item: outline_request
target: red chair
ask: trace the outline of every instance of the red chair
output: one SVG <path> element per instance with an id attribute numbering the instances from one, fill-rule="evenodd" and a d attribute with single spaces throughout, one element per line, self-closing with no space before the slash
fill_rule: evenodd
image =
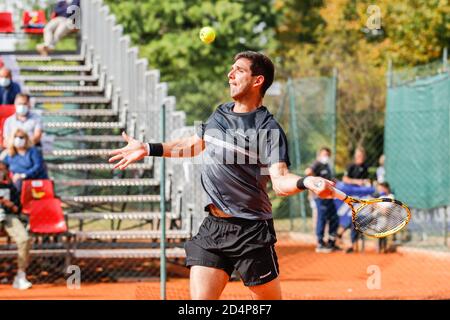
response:
<path id="1" fill-rule="evenodd" d="M 15 114 L 15 105 L 0 105 L 0 146 L 3 146 L 3 130 L 4 124 L 7 118 L 14 114 Z"/>
<path id="2" fill-rule="evenodd" d="M 21 192 L 20 199 L 22 206 L 22 213 L 26 214 L 30 214 L 32 207 L 32 202 L 45 200 L 46 199 L 55 199 L 54 186 L 53 181 L 49 179 L 36 179 L 34 180 L 24 180 L 22 183 L 22 188 Z"/>
<path id="3" fill-rule="evenodd" d="M 12 18 L 12 14 L 9 12 L 0 12 L 0 33 L 14 33 L 14 26 Z"/>
<path id="4" fill-rule="evenodd" d="M 46 199 L 36 200 L 32 200 L 29 205 L 30 209 L 30 219 L 29 217 L 30 230 L 32 233 L 39 234 L 58 234 L 67 232 L 67 227 L 63 211 L 61 205 L 61 201 L 56 198 L 48 198 Z"/>
<path id="5" fill-rule="evenodd" d="M 22 29 L 23 27 L 25 33 L 32 34 L 42 34 L 46 23 L 47 23 L 47 21 L 44 10 L 38 10 L 34 11 L 24 11 L 22 17 Z"/>

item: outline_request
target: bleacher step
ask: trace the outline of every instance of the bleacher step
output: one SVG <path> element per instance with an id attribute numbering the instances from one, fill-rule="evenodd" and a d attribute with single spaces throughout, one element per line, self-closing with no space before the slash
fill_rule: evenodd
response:
<path id="1" fill-rule="evenodd" d="M 26 86 L 26 89 L 30 92 L 80 92 L 99 93 L 104 91 L 104 87 L 100 86 L 44 86 L 40 85 L 42 86 Z"/>
<path id="2" fill-rule="evenodd" d="M 125 124 L 121 122 L 48 122 L 44 123 L 44 128 L 62 128 L 83 129 L 121 129 L 125 127 Z"/>
<path id="3" fill-rule="evenodd" d="M 36 97 L 34 97 L 35 102 L 40 104 L 44 103 L 49 104 L 109 104 L 111 101 L 111 99 L 105 96 L 42 96 Z"/>
<path id="4" fill-rule="evenodd" d="M 104 187 L 109 186 L 159 186 L 159 181 L 155 179 L 77 179 L 75 180 L 56 180 L 54 185 L 61 186 L 68 186 L 72 187 L 87 186 L 100 186 Z"/>
<path id="5" fill-rule="evenodd" d="M 41 116 L 65 116 L 84 117 L 89 116 L 87 117 L 94 116 L 117 116 L 118 112 L 111 109 L 64 109 L 60 110 L 56 110 L 52 111 L 46 110 L 40 111 Z"/>
<path id="6" fill-rule="evenodd" d="M 85 220 L 92 219 L 117 220 L 145 220 L 158 219 L 162 216 L 160 212 L 78 212 L 76 213 L 66 213 L 66 217 L 69 219 Z M 176 219 L 180 216 L 177 213 L 167 212 L 165 216 L 169 219 Z"/>
<path id="7" fill-rule="evenodd" d="M 86 203 L 113 203 L 134 202 L 160 202 L 160 195 L 97 195 L 95 196 L 61 196 L 61 200 L 65 202 Z"/>
<path id="8" fill-rule="evenodd" d="M 35 66 L 21 65 L 20 67 L 21 71 L 26 71 L 47 72 L 90 72 L 92 69 L 92 65 L 41 65 Z"/>
<path id="9" fill-rule="evenodd" d="M 81 81 L 90 82 L 95 82 L 99 80 L 99 76 L 97 75 L 20 75 L 20 79 L 25 82 L 27 81 L 42 82 L 77 82 Z"/>
<path id="10" fill-rule="evenodd" d="M 110 230 L 107 231 L 77 231 L 72 233 L 79 239 L 95 239 L 99 240 L 122 239 L 161 239 L 161 230 L 118 230 L 114 231 Z M 173 239 L 186 239 L 190 238 L 190 232 L 183 230 L 166 230 L 166 238 Z"/>
<path id="11" fill-rule="evenodd" d="M 46 156 L 57 156 L 61 157 L 66 156 L 104 156 L 108 155 L 111 150 L 111 149 L 78 149 L 73 150 L 69 149 L 64 149 L 66 150 L 59 150 L 45 151 L 44 154 Z"/>
<path id="12" fill-rule="evenodd" d="M 159 258 L 161 253 L 160 249 L 106 249 L 94 250 L 84 249 L 78 250 L 78 249 L 74 251 L 73 256 L 75 258 L 118 258 L 122 259 L 127 258 Z M 185 258 L 185 250 L 182 248 L 166 248 L 165 253 L 167 258 Z"/>
<path id="13" fill-rule="evenodd" d="M 61 54 L 57 55 L 54 54 L 52 55 L 45 56 L 41 55 L 16 55 L 15 57 L 17 62 L 23 62 L 27 61 L 34 62 L 49 62 L 53 61 L 80 62 L 84 61 L 85 57 L 84 55 L 78 54 L 72 55 L 68 54 L 62 55 Z"/>
<path id="14" fill-rule="evenodd" d="M 91 170 L 112 171 L 115 164 L 101 163 L 70 163 L 56 164 L 48 163 L 47 166 L 49 170 L 56 170 L 60 171 L 73 170 L 80 170 L 84 171 Z M 150 170 L 154 167 L 152 163 L 135 163 L 129 165 L 125 170 Z"/>
<path id="15" fill-rule="evenodd" d="M 63 256 L 67 254 L 67 249 L 31 249 L 30 252 L 30 256 L 39 257 L 40 257 Z M 0 250 L 0 258 L 12 257 L 16 257 L 17 255 L 17 250 Z"/>

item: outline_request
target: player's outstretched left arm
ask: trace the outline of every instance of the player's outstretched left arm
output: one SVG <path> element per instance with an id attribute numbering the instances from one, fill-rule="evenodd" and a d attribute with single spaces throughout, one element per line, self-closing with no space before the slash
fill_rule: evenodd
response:
<path id="1" fill-rule="evenodd" d="M 272 183 L 272 186 L 277 195 L 282 196 L 286 196 L 293 195 L 308 189 L 315 193 L 317 195 L 322 198 L 332 198 L 334 182 L 323 178 L 310 176 L 303 178 L 290 172 L 285 162 L 280 162 L 270 165 L 269 171 Z M 324 183 L 319 183 L 321 181 Z"/>

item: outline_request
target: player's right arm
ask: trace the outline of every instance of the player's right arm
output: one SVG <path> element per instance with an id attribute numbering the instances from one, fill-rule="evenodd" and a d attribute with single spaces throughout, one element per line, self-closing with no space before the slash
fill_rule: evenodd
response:
<path id="1" fill-rule="evenodd" d="M 125 169 L 130 164 L 140 160 L 147 156 L 152 156 L 174 157 L 178 158 L 183 157 L 193 157 L 199 154 L 204 150 L 205 146 L 204 140 L 196 135 L 175 140 L 168 142 L 153 145 L 158 154 L 152 154 L 148 143 L 141 142 L 129 136 L 124 131 L 122 135 L 127 144 L 125 147 L 111 151 L 109 155 L 113 156 L 109 159 L 110 164 L 115 162 L 114 169 L 118 168 L 121 170 Z"/>

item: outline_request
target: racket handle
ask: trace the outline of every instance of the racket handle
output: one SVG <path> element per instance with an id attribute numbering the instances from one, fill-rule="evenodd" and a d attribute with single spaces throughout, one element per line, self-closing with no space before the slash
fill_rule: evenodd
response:
<path id="1" fill-rule="evenodd" d="M 333 192 L 333 197 L 343 201 L 347 198 L 347 195 L 343 192 L 333 187 L 332 186 Z M 323 181 L 319 181 L 315 183 L 315 186 L 319 188 L 322 187 L 323 183 Z"/>
<path id="2" fill-rule="evenodd" d="M 344 201 L 347 197 L 347 195 L 343 192 L 340 190 L 333 187 L 334 197 L 340 200 Z"/>

